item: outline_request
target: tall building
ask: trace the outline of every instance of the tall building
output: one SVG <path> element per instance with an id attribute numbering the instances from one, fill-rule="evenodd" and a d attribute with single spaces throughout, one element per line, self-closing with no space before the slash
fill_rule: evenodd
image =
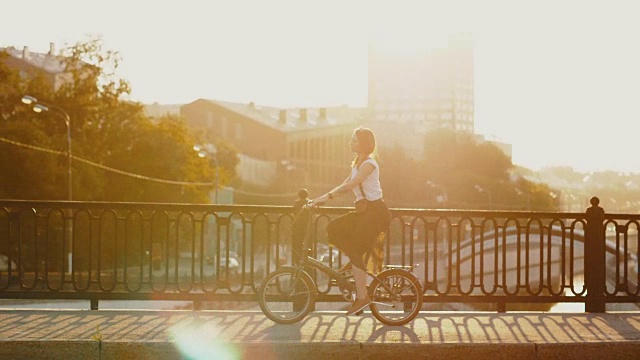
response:
<path id="1" fill-rule="evenodd" d="M 474 133 L 474 44 L 471 35 L 467 34 L 449 36 L 448 47 L 428 50 L 412 54 L 401 54 L 389 52 L 371 45 L 369 49 L 369 64 L 368 105 L 369 111 L 368 126 L 385 136 L 379 136 L 380 147 L 401 147 L 411 156 L 418 158 L 422 157 L 425 134 L 432 129 L 443 127 L 471 133 Z"/>

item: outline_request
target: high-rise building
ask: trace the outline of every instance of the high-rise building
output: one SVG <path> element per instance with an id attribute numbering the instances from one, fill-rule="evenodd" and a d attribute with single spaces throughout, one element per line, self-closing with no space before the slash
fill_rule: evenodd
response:
<path id="1" fill-rule="evenodd" d="M 422 158 L 425 134 L 432 129 L 443 127 L 471 133 L 474 133 L 474 43 L 470 34 L 450 35 L 447 48 L 437 48 L 411 54 L 401 54 L 378 49 L 373 45 L 369 46 L 368 126 L 384 136 L 379 136 L 379 147 L 402 147 L 411 157 Z"/>

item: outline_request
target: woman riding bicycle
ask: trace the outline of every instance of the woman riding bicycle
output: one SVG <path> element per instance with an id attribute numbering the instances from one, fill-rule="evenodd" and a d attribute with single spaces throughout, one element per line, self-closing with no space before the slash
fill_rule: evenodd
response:
<path id="1" fill-rule="evenodd" d="M 379 165 L 371 156 L 374 152 L 376 143 L 374 133 L 368 128 L 359 128 L 354 131 L 350 145 L 351 151 L 357 154 L 353 162 L 350 175 L 339 185 L 327 193 L 312 200 L 313 205 L 321 204 L 352 191 L 356 195 L 357 209 L 361 204 L 366 204 L 366 208 L 362 211 L 350 212 L 331 221 L 326 228 L 329 242 L 343 251 L 349 257 L 350 262 L 338 271 L 352 270 L 356 287 L 356 299 L 347 311 L 347 316 L 356 313 L 370 305 L 371 300 L 367 294 L 365 257 L 372 249 L 376 239 L 380 233 L 386 231 L 390 223 L 391 215 L 382 197 L 382 191 L 379 179 Z"/>

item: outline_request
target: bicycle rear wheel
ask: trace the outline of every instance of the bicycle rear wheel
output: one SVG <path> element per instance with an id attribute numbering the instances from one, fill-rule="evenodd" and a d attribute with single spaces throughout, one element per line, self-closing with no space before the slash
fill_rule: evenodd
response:
<path id="1" fill-rule="evenodd" d="M 310 311 L 315 301 L 315 297 L 316 291 L 315 284 L 311 278 L 306 272 L 302 271 L 297 272 L 295 268 L 291 267 L 283 267 L 268 275 L 263 282 L 258 291 L 258 299 L 260 307 L 263 312 L 268 318 L 277 323 L 284 324 L 290 324 L 295 323 L 303 319 Z"/>
<path id="2" fill-rule="evenodd" d="M 373 302 L 370 307 L 373 315 L 381 322 L 388 325 L 403 325 L 414 319 L 418 314 L 422 306 L 422 288 L 418 279 L 411 273 L 405 270 L 397 269 L 391 269 L 381 272 L 377 277 L 379 281 L 374 281 L 370 292 Z"/>

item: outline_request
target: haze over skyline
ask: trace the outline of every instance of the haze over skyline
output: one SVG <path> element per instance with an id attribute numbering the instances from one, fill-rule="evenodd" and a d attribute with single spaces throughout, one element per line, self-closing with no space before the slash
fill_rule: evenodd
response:
<path id="1" fill-rule="evenodd" d="M 0 23 L 0 46 L 29 47 L 31 51 L 47 52 L 51 41 L 59 48 L 100 35 L 106 48 L 120 52 L 123 60 L 117 74 L 130 81 L 133 90 L 131 99 L 145 103 L 179 104 L 207 98 L 284 107 L 347 105 L 361 107 L 367 106 L 367 51 L 370 43 L 398 52 L 409 53 L 445 45 L 449 33 L 470 32 L 475 40 L 475 128 L 477 133 L 494 136 L 513 145 L 513 163 L 533 169 L 549 166 L 570 166 L 581 172 L 607 170 L 640 173 L 640 162 L 635 154 L 637 139 L 634 131 L 640 118 L 640 44 L 637 39 L 640 29 L 632 1 L 482 1 L 399 1 L 395 2 L 357 1 L 184 1 L 143 6 L 140 2 L 60 0 L 56 2 L 33 0 L 27 5 L 16 3 L 3 4 L 5 15 Z"/>

